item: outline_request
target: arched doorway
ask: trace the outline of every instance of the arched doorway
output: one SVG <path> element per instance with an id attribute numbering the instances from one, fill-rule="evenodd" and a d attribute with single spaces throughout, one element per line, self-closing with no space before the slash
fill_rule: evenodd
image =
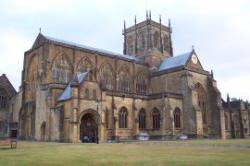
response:
<path id="1" fill-rule="evenodd" d="M 80 140 L 83 142 L 96 142 L 97 137 L 98 133 L 98 128 L 94 115 L 90 114 L 92 113 L 88 113 L 82 116 L 84 117 L 81 118 L 80 131 Z"/>
<path id="2" fill-rule="evenodd" d="M 41 141 L 45 141 L 45 134 L 46 126 L 46 122 L 43 122 L 40 129 L 41 135 Z"/>

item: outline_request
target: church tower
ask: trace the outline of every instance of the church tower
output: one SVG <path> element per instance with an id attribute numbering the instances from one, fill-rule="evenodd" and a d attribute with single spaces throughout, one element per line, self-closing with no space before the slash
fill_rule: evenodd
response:
<path id="1" fill-rule="evenodd" d="M 151 64 L 152 56 L 154 56 L 154 60 L 155 59 L 157 55 L 157 60 L 161 61 L 162 59 L 173 56 L 173 53 L 171 37 L 171 31 L 172 33 L 170 21 L 168 26 L 162 25 L 161 19 L 161 15 L 159 18 L 159 23 L 156 22 L 151 19 L 151 11 L 147 11 L 146 14 L 146 20 L 139 23 L 137 23 L 136 18 L 135 16 L 135 18 L 134 25 L 130 27 L 126 28 L 126 24 L 124 21 L 124 27 L 123 31 L 124 39 L 124 46 L 123 53 L 129 55 L 134 55 L 143 59 L 151 65 L 149 66 L 157 66 L 157 62 L 156 64 Z"/>

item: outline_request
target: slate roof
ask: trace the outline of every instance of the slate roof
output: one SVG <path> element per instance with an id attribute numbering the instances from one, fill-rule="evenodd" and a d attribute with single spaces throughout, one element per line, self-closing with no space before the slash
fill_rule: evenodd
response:
<path id="1" fill-rule="evenodd" d="M 192 55 L 193 51 L 191 51 L 180 55 L 169 58 L 167 58 L 164 60 L 162 62 L 159 67 L 158 71 L 161 71 L 170 69 L 178 67 L 185 66 L 191 55 Z"/>
<path id="2" fill-rule="evenodd" d="M 0 89 L 4 89 L 6 92 L 8 96 L 8 97 L 12 97 L 13 96 L 17 93 L 15 89 L 5 74 L 2 74 L 0 77 Z"/>
<path id="3" fill-rule="evenodd" d="M 50 42 L 55 43 L 60 45 L 64 45 L 72 47 L 74 47 L 82 49 L 96 53 L 102 54 L 104 55 L 108 55 L 120 58 L 123 58 L 129 60 L 136 61 L 140 61 L 139 58 L 134 55 L 127 55 L 116 53 L 109 51 L 88 46 L 67 41 L 59 39 L 52 37 L 47 36 L 40 33 L 39 34 L 37 38 L 39 38 L 39 36 L 43 37 L 44 39 L 49 41 Z"/>
<path id="4" fill-rule="evenodd" d="M 88 72 L 84 72 L 84 73 L 77 74 L 74 79 L 69 82 L 64 90 L 60 96 L 59 95 L 58 101 L 63 101 L 67 100 L 71 98 L 71 86 L 73 83 L 80 84 L 83 82 L 84 82 L 84 81 L 87 76 Z"/>
<path id="5" fill-rule="evenodd" d="M 68 83 L 68 84 L 58 99 L 58 101 L 62 101 L 67 100 L 71 98 L 71 83 L 73 82 Z"/>

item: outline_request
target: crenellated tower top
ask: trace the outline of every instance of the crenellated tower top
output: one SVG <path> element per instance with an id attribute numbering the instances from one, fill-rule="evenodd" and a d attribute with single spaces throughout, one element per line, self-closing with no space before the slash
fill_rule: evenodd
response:
<path id="1" fill-rule="evenodd" d="M 131 55 L 135 55 L 141 57 L 145 57 L 152 54 L 159 54 L 163 57 L 169 57 L 173 56 L 172 42 L 171 37 L 172 30 L 170 20 L 168 22 L 168 26 L 162 24 L 162 20 L 160 15 L 159 18 L 159 23 L 151 19 L 151 11 L 149 10 L 150 11 L 146 11 L 146 20 L 139 22 L 138 24 L 135 16 L 135 23 L 134 25 L 127 28 L 124 20 L 124 27 L 123 31 L 124 39 L 124 44 L 123 53 L 126 54 Z"/>

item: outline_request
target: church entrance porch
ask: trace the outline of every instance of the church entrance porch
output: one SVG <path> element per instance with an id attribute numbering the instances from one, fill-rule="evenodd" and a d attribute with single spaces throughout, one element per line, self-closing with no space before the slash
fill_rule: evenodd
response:
<path id="1" fill-rule="evenodd" d="M 89 113 L 85 114 L 81 119 L 80 130 L 80 139 L 82 142 L 86 142 L 91 143 L 96 142 L 98 138 L 97 139 L 98 133 L 98 126 L 95 120 L 94 115 L 93 115 Z"/>

